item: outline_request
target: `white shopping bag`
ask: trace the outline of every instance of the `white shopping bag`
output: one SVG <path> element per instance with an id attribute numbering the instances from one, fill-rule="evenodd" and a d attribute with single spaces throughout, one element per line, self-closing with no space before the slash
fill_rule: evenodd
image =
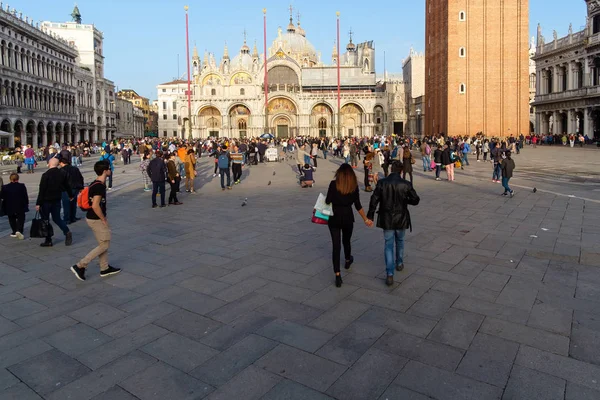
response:
<path id="1" fill-rule="evenodd" d="M 333 216 L 333 212 L 332 205 L 325 202 L 326 198 L 321 192 L 318 197 L 317 201 L 314 207 L 314 209 L 318 211 L 324 215 L 331 216 Z"/>

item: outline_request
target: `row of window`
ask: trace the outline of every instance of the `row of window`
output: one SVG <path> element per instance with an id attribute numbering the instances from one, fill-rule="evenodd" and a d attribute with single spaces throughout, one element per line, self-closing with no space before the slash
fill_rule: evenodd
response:
<path id="1" fill-rule="evenodd" d="M 172 117 L 173 120 L 177 120 L 177 115 L 175 114 L 173 114 Z M 167 120 L 167 115 L 165 114 L 163 114 L 163 120 Z"/>
<path id="2" fill-rule="evenodd" d="M 54 50 L 42 44 L 38 43 L 33 39 L 13 31 L 9 27 L 1 26 L 0 28 L 0 32 L 7 34 L 8 37 L 14 37 L 14 39 L 19 40 L 29 45 L 33 46 L 39 50 L 44 51 L 49 54 L 60 59 L 70 62 L 74 62 L 75 60 L 69 57 L 64 54 Z"/>
<path id="3" fill-rule="evenodd" d="M 18 47 L 9 42 L 0 41 L 0 64 L 5 67 L 12 68 L 18 71 L 26 72 L 34 75 L 61 83 L 72 85 L 73 79 L 73 68 L 62 63 L 52 60 Z"/>
<path id="4" fill-rule="evenodd" d="M 173 101 L 172 105 L 172 109 L 175 110 L 177 107 L 177 101 Z M 163 110 L 166 110 L 167 108 L 167 102 L 163 102 Z"/>

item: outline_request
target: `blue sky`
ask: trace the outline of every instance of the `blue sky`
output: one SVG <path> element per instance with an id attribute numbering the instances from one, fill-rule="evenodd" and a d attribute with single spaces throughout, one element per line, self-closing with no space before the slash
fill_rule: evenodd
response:
<path id="1" fill-rule="evenodd" d="M 108 78 L 113 80 L 119 88 L 134 88 L 140 95 L 156 99 L 156 85 L 170 80 L 186 72 L 185 43 L 185 17 L 183 5 L 190 5 L 190 47 L 196 42 L 201 57 L 206 48 L 220 59 L 225 41 L 227 41 L 231 58 L 237 53 L 243 43 L 243 31 L 247 30 L 248 44 L 251 48 L 255 39 L 262 54 L 262 7 L 268 9 L 268 44 L 276 37 L 278 26 L 286 27 L 289 19 L 289 1 L 265 0 L 261 2 L 232 0 L 227 2 L 188 0 L 78 0 L 84 23 L 93 23 L 104 33 L 105 71 Z M 348 41 L 348 30 L 353 29 L 355 43 L 374 39 L 377 55 L 376 65 L 379 74 L 383 72 L 383 53 L 386 52 L 386 68 L 389 73 L 401 73 L 401 62 L 407 55 L 411 45 L 418 51 L 424 51 L 424 1 L 390 0 L 371 1 L 357 0 L 293 0 L 294 19 L 296 23 L 296 8 L 301 12 L 301 25 L 307 32 L 307 37 L 322 55 L 323 61 L 329 61 L 336 34 L 335 11 L 341 11 L 341 44 L 343 49 Z M 555 28 L 560 36 L 565 35 L 571 22 L 575 32 L 585 25 L 585 0 L 569 0 L 567 8 L 564 0 L 530 0 L 530 32 L 534 36 L 538 22 L 542 24 L 547 42 Z M 11 0 L 9 4 L 35 20 L 68 21 L 74 5 L 73 0 Z"/>

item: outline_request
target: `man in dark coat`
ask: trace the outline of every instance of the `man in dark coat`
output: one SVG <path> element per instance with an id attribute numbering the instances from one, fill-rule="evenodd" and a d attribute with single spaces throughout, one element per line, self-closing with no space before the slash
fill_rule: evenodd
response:
<path id="1" fill-rule="evenodd" d="M 386 284 L 389 286 L 393 285 L 394 270 L 403 271 L 404 242 L 405 230 L 412 228 L 408 205 L 418 205 L 420 200 L 411 183 L 401 178 L 400 174 L 403 164 L 399 161 L 394 161 L 391 166 L 391 174 L 386 178 L 379 180 L 371 198 L 367 218 L 372 221 L 378 207 L 377 227 L 384 229 L 386 270 L 387 274 Z M 394 242 L 396 249 L 396 256 L 394 259 Z"/>
<path id="2" fill-rule="evenodd" d="M 8 217 L 12 232 L 10 236 L 22 240 L 24 239 L 23 230 L 24 232 L 25 213 L 29 211 L 28 204 L 29 203 L 27 190 L 24 184 L 19 183 L 19 175 L 14 173 L 9 176 L 10 183 L 3 186 L 0 190 L 0 199 L 2 199 L 2 213 Z"/>
<path id="3" fill-rule="evenodd" d="M 49 221 L 51 215 L 54 222 L 61 230 L 65 236 L 65 244 L 69 247 L 72 243 L 72 234 L 69 229 L 60 216 L 62 192 L 66 192 L 70 201 L 74 198 L 71 187 L 65 176 L 58 167 L 60 161 L 56 158 L 51 158 L 48 163 L 48 170 L 42 176 L 40 181 L 38 197 L 36 203 L 36 211 L 39 211 L 42 219 Z M 40 245 L 43 247 L 52 247 L 52 237 L 49 229 L 48 234 L 45 241 Z"/>
<path id="4" fill-rule="evenodd" d="M 149 164 L 147 168 L 147 173 L 151 180 L 153 185 L 152 196 L 152 208 L 156 208 L 157 204 L 156 199 L 157 193 L 160 193 L 161 199 L 161 203 L 160 207 L 166 207 L 165 200 L 165 187 L 166 175 L 167 169 L 163 157 L 163 152 L 159 150 L 156 154 L 156 156 Z"/>

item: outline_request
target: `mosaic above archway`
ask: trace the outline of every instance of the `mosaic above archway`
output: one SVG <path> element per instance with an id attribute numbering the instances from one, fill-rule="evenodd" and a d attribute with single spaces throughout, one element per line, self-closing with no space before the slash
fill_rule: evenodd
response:
<path id="1" fill-rule="evenodd" d="M 279 98 L 272 100 L 269 104 L 268 109 L 269 113 L 285 112 L 293 114 L 297 113 L 296 112 L 296 108 L 294 104 L 288 99 L 284 98 Z"/>
<path id="2" fill-rule="evenodd" d="M 252 79 L 250 75 L 244 72 L 238 72 L 231 77 L 230 81 L 230 85 L 246 84 L 250 84 L 252 83 Z"/>
<path id="3" fill-rule="evenodd" d="M 219 75 L 213 74 L 209 74 L 203 79 L 202 84 L 204 86 L 208 85 L 209 86 L 217 85 L 221 85 L 221 78 Z"/>

